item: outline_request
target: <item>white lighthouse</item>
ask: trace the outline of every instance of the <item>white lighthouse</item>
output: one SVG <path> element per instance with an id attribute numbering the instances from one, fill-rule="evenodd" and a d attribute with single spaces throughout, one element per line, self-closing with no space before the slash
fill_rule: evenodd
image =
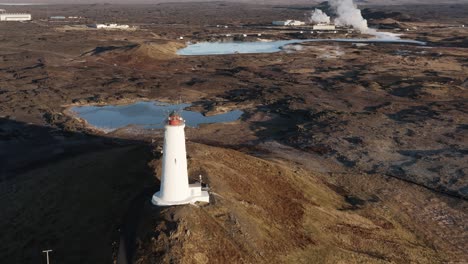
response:
<path id="1" fill-rule="evenodd" d="M 178 113 L 172 112 L 169 116 L 165 128 L 163 151 L 162 172 L 160 191 L 155 193 L 152 198 L 152 203 L 159 206 L 167 206 L 194 203 L 198 201 L 203 202 L 209 202 L 209 195 L 207 191 L 202 191 L 201 187 L 201 183 L 191 184 L 189 186 L 188 177 L 184 127 L 185 127 L 185 122 Z"/>

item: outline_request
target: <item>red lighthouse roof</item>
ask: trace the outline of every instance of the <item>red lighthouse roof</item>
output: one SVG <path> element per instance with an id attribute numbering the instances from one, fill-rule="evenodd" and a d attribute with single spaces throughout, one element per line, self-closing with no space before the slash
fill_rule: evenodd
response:
<path id="1" fill-rule="evenodd" d="M 177 112 L 174 111 L 169 115 L 167 123 L 168 124 L 172 126 L 177 126 L 182 125 L 184 124 L 184 120 L 182 118 Z"/>

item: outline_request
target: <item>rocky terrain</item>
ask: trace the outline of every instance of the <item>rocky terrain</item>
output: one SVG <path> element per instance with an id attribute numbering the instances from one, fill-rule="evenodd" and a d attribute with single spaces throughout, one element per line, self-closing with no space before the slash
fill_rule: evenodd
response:
<path id="1" fill-rule="evenodd" d="M 256 5 L 217 2 L 126 6 L 120 5 L 57 5 L 28 7 L 37 19 L 28 23 L 0 23 L 0 195 L 1 259 L 11 263 L 39 263 L 42 259 L 41 250 L 52 248 L 53 261 L 68 263 L 349 263 L 463 263 L 468 261 L 467 242 L 468 104 L 467 36 L 468 5 L 411 6 L 367 6 L 363 13 L 372 26 L 405 35 L 401 37 L 428 42 L 425 46 L 381 43 L 362 44 L 325 42 L 294 45 L 279 53 L 212 56 L 178 56 L 175 52 L 189 41 L 211 40 L 228 33 L 235 35 L 258 32 L 260 24 L 269 25 L 273 19 L 300 18 L 314 6 Z M 107 134 L 92 128 L 68 111 L 71 105 L 129 103 L 139 100 L 192 103 L 191 109 L 208 115 L 237 109 L 245 111 L 240 121 L 187 128 L 190 175 L 196 180 L 201 173 L 211 189 L 211 203 L 207 205 L 156 208 L 148 201 L 159 185 L 162 131 L 125 128 Z M 138 29 L 129 31 L 81 29 L 93 21 L 129 23 Z M 270 39 L 288 39 L 298 37 L 297 33 L 263 28 L 263 37 Z M 85 15 L 83 22 L 52 22 L 40 19 L 52 15 Z M 333 38 L 333 34 L 323 34 L 321 38 Z"/>
<path id="2" fill-rule="evenodd" d="M 363 263 L 440 263 L 464 258 L 463 247 L 447 241 L 427 239 L 434 232 L 440 232 L 447 236 L 464 240 L 459 234 L 464 229 L 451 224 L 463 222 L 464 214 L 445 206 L 451 199 L 437 197 L 421 188 L 414 187 L 390 178 L 375 179 L 376 175 L 356 174 L 347 175 L 318 173 L 307 168 L 308 158 L 313 159 L 313 154 L 300 161 L 283 159 L 288 151 L 300 153 L 296 150 L 276 145 L 264 146 L 273 152 L 265 159 L 244 154 L 240 152 L 198 144 L 189 144 L 191 174 L 195 175 L 201 171 L 208 177 L 213 196 L 209 206 L 169 208 L 157 213 L 158 217 L 143 217 L 153 222 L 142 221 L 138 237 L 137 263 L 273 263 L 339 263 L 344 262 Z M 143 216 L 154 215 L 154 209 L 147 208 Z M 451 210 L 450 217 L 441 215 L 440 210 Z M 433 226 L 434 220 L 439 226 Z M 225 162 L 219 163 L 219 158 Z M 425 231 L 420 225 L 425 225 Z"/>

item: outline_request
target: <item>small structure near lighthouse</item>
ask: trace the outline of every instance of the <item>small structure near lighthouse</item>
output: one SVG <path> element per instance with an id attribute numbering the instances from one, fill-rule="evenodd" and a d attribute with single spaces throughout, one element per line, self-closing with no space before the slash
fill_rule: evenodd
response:
<path id="1" fill-rule="evenodd" d="M 160 206 L 165 206 L 187 204 L 198 202 L 209 202 L 209 195 L 207 191 L 202 191 L 201 183 L 189 184 L 188 179 L 186 151 L 185 140 L 185 122 L 177 112 L 173 112 L 169 115 L 165 127 L 163 151 L 162 169 L 162 173 L 160 191 L 155 193 L 152 198 L 152 204 Z"/>

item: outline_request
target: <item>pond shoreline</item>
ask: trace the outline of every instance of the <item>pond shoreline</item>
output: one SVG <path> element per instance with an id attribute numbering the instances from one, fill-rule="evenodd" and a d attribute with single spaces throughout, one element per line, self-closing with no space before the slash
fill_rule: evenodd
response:
<path id="1" fill-rule="evenodd" d="M 176 111 L 182 112 L 182 116 L 186 119 L 186 123 L 188 127 L 197 127 L 202 124 L 220 123 L 233 122 L 238 120 L 244 112 L 240 110 L 234 110 L 216 115 L 208 116 L 196 111 L 184 110 L 193 105 L 190 103 L 171 104 L 166 102 L 147 100 L 124 104 L 99 104 L 79 105 L 69 106 L 65 109 L 64 113 L 69 116 L 79 120 L 87 127 L 101 132 L 108 133 L 127 127 L 135 126 L 144 129 L 164 129 L 164 121 L 169 112 Z"/>
<path id="2" fill-rule="evenodd" d="M 335 39 L 299 39 L 287 40 L 265 41 L 260 41 L 246 42 L 242 41 L 222 42 L 201 42 L 188 45 L 188 46 L 177 51 L 177 54 L 181 56 L 195 56 L 218 55 L 243 54 L 274 53 L 282 51 L 285 46 L 293 44 L 299 44 L 313 42 L 326 42 L 349 43 L 363 43 L 398 44 L 420 45 L 424 47 L 427 43 L 422 41 L 401 39 L 383 38 L 358 39 L 354 38 L 347 39 L 343 38 L 337 38 Z"/>

